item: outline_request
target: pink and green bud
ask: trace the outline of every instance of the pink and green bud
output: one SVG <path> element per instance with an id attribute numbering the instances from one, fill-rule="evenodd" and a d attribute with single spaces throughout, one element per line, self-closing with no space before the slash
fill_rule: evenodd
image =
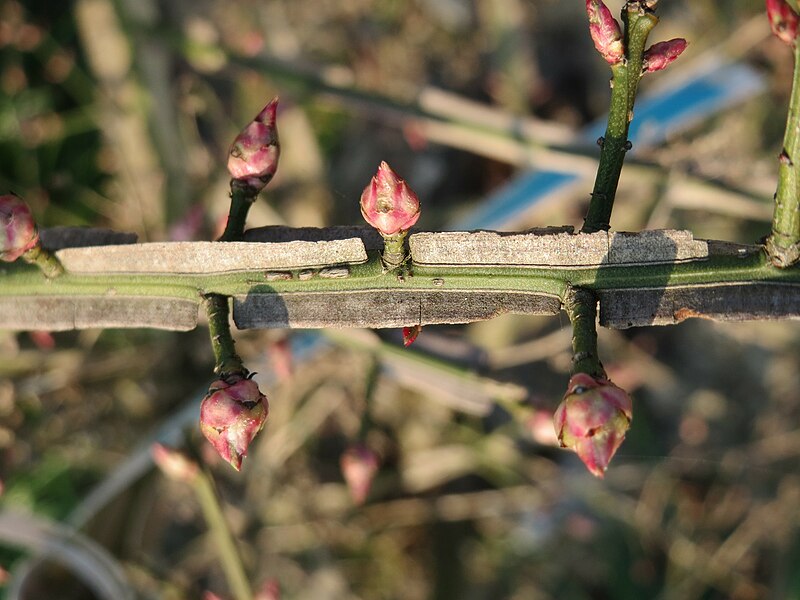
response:
<path id="1" fill-rule="evenodd" d="M 0 195 L 0 261 L 13 262 L 29 250 L 37 246 L 39 239 L 37 228 L 29 207 L 21 198 L 12 194 Z"/>
<path id="2" fill-rule="evenodd" d="M 365 502 L 369 494 L 375 476 L 379 468 L 379 460 L 377 454 L 363 444 L 355 444 L 347 449 L 340 458 L 340 467 L 354 503 L 360 505 Z"/>
<path id="3" fill-rule="evenodd" d="M 614 65 L 621 63 L 625 57 L 625 50 L 622 33 L 619 24 L 602 0 L 586 0 L 586 9 L 589 20 L 590 34 L 597 50 L 609 64 Z"/>
<path id="4" fill-rule="evenodd" d="M 798 33 L 798 23 L 800 19 L 797 12 L 792 8 L 786 0 L 766 0 L 766 7 L 771 29 L 774 35 L 782 41 L 790 46 L 794 46 Z"/>
<path id="5" fill-rule="evenodd" d="M 665 68 L 679 57 L 687 47 L 688 43 L 684 38 L 676 38 L 671 40 L 657 43 L 652 46 L 644 52 L 643 59 L 643 72 L 647 73 L 659 71 Z"/>
<path id="6" fill-rule="evenodd" d="M 584 373 L 576 373 L 570 380 L 567 391 L 554 416 L 554 426 L 561 447 L 569 448 L 576 452 L 591 473 L 596 476 L 602 478 L 612 458 L 624 439 L 632 418 L 632 405 L 630 396 L 623 390 L 605 378 L 593 377 Z"/>
<path id="7" fill-rule="evenodd" d="M 238 374 L 213 382 L 208 393 L 201 403 L 200 416 L 201 431 L 223 459 L 227 461 L 238 471 L 252 441 L 263 427 L 269 412 L 268 400 L 260 391 L 255 381 Z"/>
<path id="8" fill-rule="evenodd" d="M 277 169 L 280 152 L 280 148 L 276 123 L 276 115 L 278 100 L 277 97 L 267 104 L 251 123 L 241 131 L 232 144 L 229 153 L 227 168 L 232 178 L 258 191 L 264 188 L 274 175 Z"/>
<path id="9" fill-rule="evenodd" d="M 362 215 L 369 224 L 374 227 L 384 236 L 392 236 L 400 233 L 404 233 L 416 223 L 420 214 L 420 206 L 418 197 L 409 187 L 384 161 L 380 165 L 376 174 L 362 193 L 360 203 Z"/>

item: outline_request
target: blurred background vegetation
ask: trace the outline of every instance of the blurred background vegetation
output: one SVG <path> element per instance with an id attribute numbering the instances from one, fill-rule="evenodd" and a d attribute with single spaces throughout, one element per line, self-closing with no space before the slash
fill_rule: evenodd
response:
<path id="1" fill-rule="evenodd" d="M 104 546 L 138 598 L 199 599 L 207 589 L 228 596 L 218 557 L 190 488 L 151 469 L 148 449 L 155 438 L 188 447 L 210 469 L 254 587 L 276 578 L 288 599 L 800 599 L 800 340 L 796 323 L 721 324 L 692 320 L 674 327 L 600 332 L 601 354 L 613 380 L 634 394 L 634 425 L 603 482 L 593 479 L 574 456 L 553 448 L 549 416 L 566 388 L 570 362 L 567 319 L 507 317 L 463 327 L 426 327 L 411 353 L 397 351 L 398 332 L 339 332 L 325 343 L 307 334 L 292 334 L 293 370 L 286 369 L 287 331 L 239 331 L 238 348 L 270 397 L 272 416 L 239 475 L 213 457 L 195 429 L 196 409 L 214 367 L 205 327 L 189 333 L 120 330 L 0 335 L 0 577 L 6 598 L 95 598 L 57 551 L 49 561 L 35 561 L 32 541 L 59 538 L 41 523 L 68 523 Z M 279 94 L 282 161 L 277 177 L 251 211 L 250 226 L 284 223 L 296 226 L 360 223 L 357 196 L 383 158 L 408 180 L 423 201 L 421 228 L 442 228 L 476 207 L 528 163 L 511 158 L 489 126 L 496 117 L 536 117 L 551 146 L 569 146 L 572 132 L 604 114 L 609 70 L 591 47 L 582 0 L 0 0 L 0 187 L 26 197 L 43 226 L 88 225 L 137 232 L 141 241 L 210 239 L 218 233 L 228 207 L 225 157 L 230 141 L 270 98 Z M 689 228 L 696 236 L 750 242 L 767 234 L 792 68 L 790 51 L 770 36 L 760 0 L 662 0 L 656 39 L 684 36 L 692 46 L 669 71 L 687 76 L 704 57 L 729 57 L 753 66 L 767 79 L 767 93 L 699 124 L 643 156 L 650 169 L 624 172 L 614 220 L 615 229 Z M 339 471 L 339 456 L 359 432 L 366 410 L 371 418 L 367 442 L 381 454 L 382 466 L 367 505 L 354 508 Z M 581 223 L 590 181 L 514 222 L 514 228 Z M 502 408 L 509 400 L 533 407 L 531 422 L 519 424 Z M 735 192 L 735 198 L 698 192 L 688 184 L 701 178 Z M 458 126 L 473 107 L 467 100 L 492 107 L 470 112 L 471 137 L 465 143 Z M 106 579 L 114 569 L 95 560 L 83 569 Z M 430 117 L 450 128 L 425 128 Z"/>

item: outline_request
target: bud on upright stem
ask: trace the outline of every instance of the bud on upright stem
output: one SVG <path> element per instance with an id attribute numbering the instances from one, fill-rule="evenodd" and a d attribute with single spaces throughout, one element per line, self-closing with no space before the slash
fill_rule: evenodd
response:
<path id="1" fill-rule="evenodd" d="M 624 61 L 625 55 L 625 50 L 622 33 L 619 24 L 602 0 L 586 0 L 586 9 L 589 21 L 590 34 L 597 50 L 610 65 L 615 65 Z"/>
<path id="2" fill-rule="evenodd" d="M 243 237 L 246 219 L 250 208 L 257 196 L 272 179 L 277 170 L 280 151 L 276 121 L 278 99 L 276 97 L 266 105 L 250 124 L 238 134 L 230 148 L 227 167 L 231 177 L 231 203 L 226 227 L 219 241 L 240 241 Z"/>
<path id="3" fill-rule="evenodd" d="M 229 173 L 234 181 L 250 187 L 257 193 L 263 189 L 272 178 L 277 170 L 280 148 L 276 123 L 276 116 L 278 99 L 274 97 L 259 113 L 236 137 L 230 148 L 227 166 Z"/>
<path id="4" fill-rule="evenodd" d="M 360 203 L 362 215 L 367 222 L 378 230 L 384 240 L 385 245 L 382 257 L 384 267 L 389 271 L 401 266 L 407 260 L 404 244 L 407 232 L 418 220 L 420 213 L 419 199 L 406 183 L 383 161 L 380 165 L 376 174 L 361 195 Z"/>
<path id="5" fill-rule="evenodd" d="M 786 0 L 766 0 L 766 7 L 771 29 L 775 36 L 785 43 L 791 46 L 795 45 L 798 32 L 798 25 L 800 18 L 795 10 L 790 6 Z"/>

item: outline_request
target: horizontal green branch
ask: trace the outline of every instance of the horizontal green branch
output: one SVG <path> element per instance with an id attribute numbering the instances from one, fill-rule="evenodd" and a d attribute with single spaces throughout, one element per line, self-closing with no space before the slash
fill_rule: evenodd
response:
<path id="1" fill-rule="evenodd" d="M 234 297 L 234 318 L 240 327 L 299 327 L 352 326 L 393 327 L 418 323 L 455 323 L 486 319 L 503 313 L 556 314 L 566 288 L 576 285 L 597 292 L 601 300 L 601 320 L 610 327 L 676 322 L 694 316 L 739 320 L 800 317 L 800 268 L 776 269 L 761 252 L 741 248 L 739 253 L 714 254 L 703 260 L 644 265 L 603 265 L 588 267 L 541 266 L 531 267 L 479 265 L 447 266 L 413 265 L 412 275 L 401 277 L 383 270 L 378 252 L 371 250 L 363 264 L 277 271 L 256 269 L 232 273 L 196 274 L 165 273 L 151 274 L 89 274 L 67 273 L 55 280 L 47 280 L 32 266 L 13 263 L 0 272 L 0 329 L 63 329 L 97 327 L 149 327 L 187 330 L 196 326 L 198 306 L 207 293 Z"/>

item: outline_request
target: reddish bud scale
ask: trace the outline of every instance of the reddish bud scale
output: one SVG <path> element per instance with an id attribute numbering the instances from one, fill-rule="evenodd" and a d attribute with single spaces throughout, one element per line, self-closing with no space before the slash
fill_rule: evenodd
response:
<path id="1" fill-rule="evenodd" d="M 554 416 L 554 426 L 561 446 L 575 451 L 593 475 L 602 478 L 612 458 L 623 441 L 632 417 L 632 405 L 630 397 L 625 391 L 604 378 L 596 378 L 584 373 L 578 373 L 571 378 L 565 395 Z"/>
<path id="2" fill-rule="evenodd" d="M 643 56 L 643 72 L 655 72 L 663 69 L 676 60 L 681 55 L 688 45 L 687 40 L 680 38 L 676 38 L 671 40 L 657 43 L 646 50 Z"/>
<path id="3" fill-rule="evenodd" d="M 797 12 L 790 6 L 786 0 L 766 0 L 766 7 L 771 29 L 774 35 L 783 42 L 791 46 L 795 44 L 798 33 L 798 26 L 800 19 Z"/>
<path id="4" fill-rule="evenodd" d="M 274 175 L 277 169 L 280 152 L 280 148 L 276 123 L 276 115 L 278 100 L 277 97 L 267 104 L 251 123 L 238 134 L 230 148 L 227 167 L 232 179 L 242 182 L 258 191 L 264 188 Z"/>
<path id="5" fill-rule="evenodd" d="M 363 444 L 355 444 L 347 449 L 340 458 L 340 467 L 354 503 L 360 505 L 364 503 L 368 496 L 375 476 L 379 468 L 378 456 L 373 451 Z"/>
<path id="6" fill-rule="evenodd" d="M 256 383 L 252 380 L 240 376 L 213 382 L 209 388 L 209 392 L 201 403 L 200 418 L 201 431 L 219 454 L 238 471 L 251 442 L 263 427 L 269 412 L 268 400 L 260 391 Z"/>
<path id="7" fill-rule="evenodd" d="M 422 329 L 422 325 L 415 325 L 411 327 L 404 327 L 402 330 L 404 347 L 408 347 L 416 340 Z"/>
<path id="8" fill-rule="evenodd" d="M 39 242 L 38 232 L 29 207 L 22 199 L 12 194 L 0 195 L 0 261 L 13 262 L 29 250 L 35 247 Z"/>
<path id="9" fill-rule="evenodd" d="M 586 0 L 586 9 L 589 20 L 589 28 L 592 39 L 597 50 L 609 64 L 614 65 L 621 63 L 624 59 L 625 51 L 622 34 L 619 24 L 605 4 L 600 0 Z"/>
<path id="10" fill-rule="evenodd" d="M 384 236 L 390 236 L 406 231 L 416 223 L 420 214 L 419 198 L 402 179 L 383 161 L 380 165 L 376 174 L 362 193 L 360 203 L 362 215 L 367 222 L 374 227 Z"/>

